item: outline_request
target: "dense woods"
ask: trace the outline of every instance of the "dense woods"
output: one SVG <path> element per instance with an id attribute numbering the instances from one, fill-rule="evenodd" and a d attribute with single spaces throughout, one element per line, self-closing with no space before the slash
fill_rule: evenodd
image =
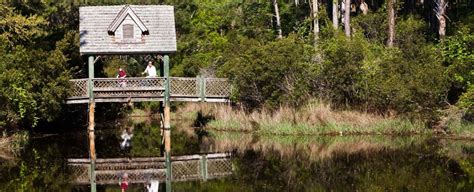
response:
<path id="1" fill-rule="evenodd" d="M 283 105 L 297 108 L 314 97 L 327 102 L 337 109 L 361 110 L 379 114 L 389 114 L 423 121 L 432 126 L 438 126 L 446 108 L 456 108 L 463 120 L 469 123 L 474 119 L 474 1 L 464 0 L 273 0 L 183 1 L 172 0 L 88 1 L 70 1 L 59 3 L 50 0 L 36 1 L 7 1 L 0 4 L 0 131 L 32 127 L 42 122 L 50 122 L 61 116 L 65 116 L 63 101 L 68 92 L 68 79 L 85 77 L 87 73 L 86 60 L 79 55 L 78 6 L 126 4 L 166 4 L 175 6 L 176 27 L 178 38 L 178 52 L 171 56 L 172 76 L 213 76 L 230 78 L 234 86 L 233 100 L 252 110 L 276 108 Z M 99 62 L 98 68 L 100 75 L 112 77 L 118 65 L 127 65 L 126 69 L 132 75 L 144 69 L 145 61 L 149 56 L 109 56 Z"/>

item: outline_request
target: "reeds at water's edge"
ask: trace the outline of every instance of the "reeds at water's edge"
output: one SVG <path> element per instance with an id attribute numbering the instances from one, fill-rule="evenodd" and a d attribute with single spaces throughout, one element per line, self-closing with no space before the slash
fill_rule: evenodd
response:
<path id="1" fill-rule="evenodd" d="M 265 109 L 248 113 L 242 109 L 234 108 L 229 105 L 217 104 L 188 104 L 178 109 L 178 113 L 185 114 L 189 114 L 196 110 L 199 113 L 198 118 L 203 118 L 207 119 L 204 127 L 214 130 L 253 132 L 264 134 L 291 135 L 353 135 L 376 134 L 397 135 L 420 134 L 432 133 L 431 131 L 422 124 L 394 117 L 385 117 L 357 111 L 338 111 L 331 109 L 330 105 L 321 102 L 313 101 L 298 109 L 282 106 L 275 110 L 270 111 Z"/>

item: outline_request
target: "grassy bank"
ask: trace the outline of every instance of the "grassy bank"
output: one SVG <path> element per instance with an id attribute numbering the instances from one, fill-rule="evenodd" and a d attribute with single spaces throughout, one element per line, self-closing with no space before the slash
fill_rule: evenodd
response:
<path id="1" fill-rule="evenodd" d="M 297 110 L 287 107 L 281 107 L 274 111 L 265 110 L 248 113 L 241 109 L 235 109 L 228 105 L 200 104 L 188 104 L 178 109 L 177 113 L 181 116 L 187 119 L 195 119 L 194 126 L 204 126 L 208 129 L 222 131 L 254 132 L 259 134 L 284 135 L 400 135 L 423 134 L 431 134 L 433 131 L 425 126 L 421 123 L 414 123 L 408 120 L 392 117 L 385 117 L 357 111 L 338 111 L 331 109 L 330 105 L 319 102 L 312 102 Z M 472 125 L 465 125 L 453 131 L 457 134 L 464 136 L 473 137 Z"/>
<path id="2" fill-rule="evenodd" d="M 463 124 L 453 125 L 450 128 L 452 135 L 459 137 L 468 138 L 474 138 L 474 123 L 461 123 Z"/>

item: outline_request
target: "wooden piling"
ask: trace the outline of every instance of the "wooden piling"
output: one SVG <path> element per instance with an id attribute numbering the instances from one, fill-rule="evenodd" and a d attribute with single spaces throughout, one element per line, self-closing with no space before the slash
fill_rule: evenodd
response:
<path id="1" fill-rule="evenodd" d="M 93 56 L 89 56 L 88 61 L 88 66 L 89 72 L 88 70 L 89 75 L 88 80 L 89 105 L 89 124 L 88 128 L 89 144 L 90 167 L 89 173 L 90 173 L 91 192 L 95 192 L 96 190 L 96 184 L 95 163 L 96 158 L 95 145 L 95 136 L 94 132 L 95 126 L 95 104 L 93 90 L 93 83 L 92 79 L 94 78 L 94 58 Z"/>
<path id="2" fill-rule="evenodd" d="M 207 159 L 207 155 L 202 155 L 201 158 L 201 178 L 203 181 L 207 181 L 208 177 Z"/>
<path id="3" fill-rule="evenodd" d="M 166 191 L 171 192 L 171 181 L 172 177 L 171 160 L 171 155 L 170 150 L 171 146 L 170 123 L 170 86 L 169 65 L 169 57 L 170 56 L 166 55 L 163 58 L 163 65 L 164 77 L 166 78 L 165 83 L 164 104 L 164 137 L 165 143 L 166 175 Z"/>
<path id="4" fill-rule="evenodd" d="M 88 131 L 89 139 L 89 143 L 90 159 L 95 161 L 96 160 L 95 147 L 95 136 L 94 132 L 95 122 L 95 116 L 94 111 L 95 113 L 95 104 L 96 103 L 93 102 L 89 103 L 89 122 Z"/>

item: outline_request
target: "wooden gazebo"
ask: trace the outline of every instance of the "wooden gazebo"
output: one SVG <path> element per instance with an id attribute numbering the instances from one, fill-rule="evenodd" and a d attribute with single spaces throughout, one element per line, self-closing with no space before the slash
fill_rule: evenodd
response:
<path id="1" fill-rule="evenodd" d="M 173 6 L 159 5 L 120 5 L 116 6 L 88 6 L 79 8 L 80 22 L 80 54 L 88 57 L 88 78 L 71 80 L 71 94 L 67 99 L 66 104 L 74 104 L 89 103 L 89 124 L 88 129 L 90 148 L 90 174 L 91 190 L 95 192 L 95 163 L 96 159 L 94 137 L 94 111 L 96 102 L 131 102 L 158 101 L 162 102 L 164 138 L 165 148 L 167 190 L 170 190 L 171 183 L 170 132 L 170 101 L 208 102 L 227 102 L 230 94 L 230 85 L 226 79 L 216 78 L 199 78 L 169 77 L 169 55 L 177 51 L 174 12 Z M 100 57 L 106 55 L 135 55 L 137 54 L 155 56 L 163 61 L 158 70 L 163 72 L 160 77 L 144 78 L 94 78 L 94 63 Z"/>

